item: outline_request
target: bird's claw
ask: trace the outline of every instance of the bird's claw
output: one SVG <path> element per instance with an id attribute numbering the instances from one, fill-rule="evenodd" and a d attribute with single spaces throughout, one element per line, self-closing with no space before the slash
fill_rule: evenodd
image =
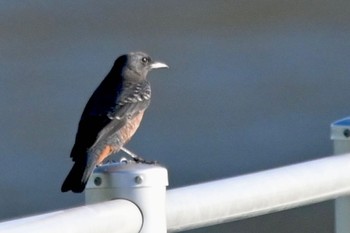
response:
<path id="1" fill-rule="evenodd" d="M 140 157 L 133 157 L 133 160 L 137 163 L 149 164 L 153 165 L 159 163 L 156 161 L 148 161 Z"/>
<path id="2" fill-rule="evenodd" d="M 135 163 L 151 164 L 156 164 L 159 162 L 155 161 L 148 161 L 137 155 L 126 148 L 125 147 L 121 147 L 122 152 L 123 151 L 131 157 L 133 161 L 137 162 Z"/>

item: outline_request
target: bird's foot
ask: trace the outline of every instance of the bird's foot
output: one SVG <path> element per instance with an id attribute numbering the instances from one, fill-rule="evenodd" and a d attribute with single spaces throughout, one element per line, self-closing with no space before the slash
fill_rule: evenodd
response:
<path id="1" fill-rule="evenodd" d="M 156 164 L 159 162 L 155 161 L 150 161 L 146 160 L 132 152 L 126 148 L 125 147 L 121 147 L 122 152 L 123 151 L 131 157 L 133 161 L 135 161 L 137 163 L 152 164 Z"/>
<path id="2" fill-rule="evenodd" d="M 142 158 L 138 156 L 137 157 L 133 157 L 133 159 L 136 163 L 151 164 L 153 165 L 159 163 L 156 161 L 149 161 Z"/>

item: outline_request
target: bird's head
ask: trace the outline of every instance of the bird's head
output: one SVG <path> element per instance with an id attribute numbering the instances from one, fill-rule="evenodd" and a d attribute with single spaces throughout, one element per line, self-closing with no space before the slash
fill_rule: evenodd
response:
<path id="1" fill-rule="evenodd" d="M 130 77 L 141 78 L 146 78 L 147 75 L 149 71 L 153 69 L 164 68 L 169 68 L 167 64 L 157 61 L 153 61 L 151 57 L 145 53 L 141 52 L 132 52 L 124 56 L 126 56 L 125 67 L 124 65 L 123 73 Z"/>

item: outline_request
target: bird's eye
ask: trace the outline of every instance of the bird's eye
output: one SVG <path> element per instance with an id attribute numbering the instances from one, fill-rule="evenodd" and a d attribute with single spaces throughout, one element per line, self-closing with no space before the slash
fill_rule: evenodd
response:
<path id="1" fill-rule="evenodd" d="M 144 57 L 140 60 L 144 63 L 148 63 L 149 62 L 149 58 L 148 57 Z"/>

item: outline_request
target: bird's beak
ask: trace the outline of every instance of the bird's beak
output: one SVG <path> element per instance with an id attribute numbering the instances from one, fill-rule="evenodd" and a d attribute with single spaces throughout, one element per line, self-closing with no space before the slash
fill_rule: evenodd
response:
<path id="1" fill-rule="evenodd" d="M 156 62 L 154 62 L 150 65 L 151 69 L 165 68 L 169 68 L 170 67 L 166 64 L 161 62 L 154 61 Z"/>

